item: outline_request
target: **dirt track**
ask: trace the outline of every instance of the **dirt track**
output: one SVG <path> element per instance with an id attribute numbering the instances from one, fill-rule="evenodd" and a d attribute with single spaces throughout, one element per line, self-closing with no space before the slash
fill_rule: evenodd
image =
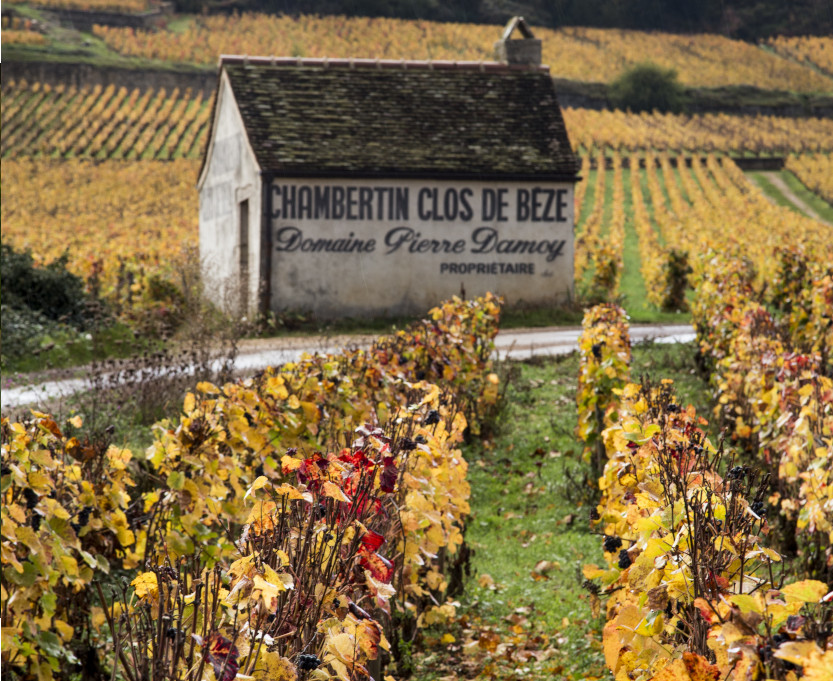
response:
<path id="1" fill-rule="evenodd" d="M 782 178 L 780 172 L 774 171 L 762 171 L 761 174 L 764 177 L 774 186 L 800 211 L 806 215 L 827 225 L 833 227 L 833 223 L 826 220 L 816 213 L 805 201 L 795 194 Z"/>
<path id="2" fill-rule="evenodd" d="M 368 347 L 376 335 L 335 335 L 331 336 L 291 337 L 245 340 L 241 342 L 234 369 L 241 375 L 251 374 L 263 368 L 298 360 L 305 353 L 333 353 L 349 347 Z M 90 388 L 88 368 L 80 367 L 60 374 L 51 372 L 14 380 L 5 376 L 1 399 L 3 411 L 25 406 L 43 404 Z M 495 342 L 497 359 L 521 360 L 536 356 L 546 356 L 569 353 L 575 350 L 581 327 L 546 327 L 530 329 L 512 329 L 499 332 Z M 693 329 L 686 325 L 633 325 L 630 330 L 633 343 L 654 339 L 660 342 L 686 342 L 694 339 Z"/>

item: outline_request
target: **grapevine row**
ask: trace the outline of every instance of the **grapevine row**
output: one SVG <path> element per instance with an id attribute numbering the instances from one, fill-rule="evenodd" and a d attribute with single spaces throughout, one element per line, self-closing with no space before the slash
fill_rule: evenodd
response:
<path id="1" fill-rule="evenodd" d="M 133 90 L 126 97 L 122 88 L 91 89 L 55 88 L 40 83 L 28 84 L 24 81 L 4 87 L 1 102 L 3 131 L 2 152 L 4 157 L 26 155 L 133 158 L 148 157 L 163 159 L 181 155 L 198 156 L 200 147 L 195 142 L 206 138 L 211 102 L 204 100 L 201 92 L 194 97 L 189 91 L 171 93 Z M 817 118 L 782 118 L 771 116 L 735 116 L 720 114 L 684 116 L 669 114 L 634 114 L 618 111 L 600 111 L 566 108 L 563 115 L 575 147 L 586 150 L 612 148 L 625 152 L 658 150 L 766 155 L 803 152 L 828 153 L 833 149 L 833 120 Z M 167 139 L 173 127 L 176 136 Z M 80 127 L 73 133 L 73 122 Z M 153 142 L 156 131 L 160 138 Z"/>
<path id="2" fill-rule="evenodd" d="M 588 213 L 587 209 L 582 209 L 582 215 L 587 214 L 582 225 L 577 225 L 576 234 L 574 263 L 576 280 L 580 280 L 590 265 L 589 259 L 590 247 L 597 239 L 603 223 L 606 186 L 606 175 L 604 158 L 603 154 L 599 152 L 597 164 L 596 179 L 594 187 L 593 203 Z"/>
<path id="3" fill-rule="evenodd" d="M 160 2 L 152 0 L 37 0 L 37 5 L 51 9 L 63 9 L 89 11 L 105 11 L 131 13 L 138 13 L 146 11 Z M 15 4 L 27 2 L 29 0 L 9 0 L 9 4 Z"/>
<path id="4" fill-rule="evenodd" d="M 598 609 L 600 596 L 607 598 L 603 645 L 606 663 L 617 678 L 640 678 L 649 681 L 688 681 L 692 679 L 822 679 L 833 664 L 829 630 L 824 627 L 833 607 L 830 584 L 813 578 L 785 583 L 775 577 L 784 556 L 766 545 L 779 537 L 770 531 L 778 516 L 768 511 L 766 470 L 769 453 L 753 450 L 749 459 L 740 450 L 714 446 L 704 432 L 707 421 L 677 400 L 672 382 L 629 384 L 629 344 L 625 311 L 611 306 L 600 306 L 587 311 L 580 343 L 579 437 L 587 442 L 582 424 L 599 424 L 590 430 L 605 460 L 599 485 L 602 497 L 593 517 L 600 533 L 606 566 L 584 565 L 585 585 Z M 813 362 L 786 354 L 770 403 L 787 438 L 773 441 L 787 459 L 813 441 L 797 425 L 808 417 L 828 435 L 833 424 L 833 382 L 807 370 Z M 728 347 L 745 348 L 756 343 L 744 316 L 762 314 L 750 309 L 739 315 L 732 312 L 746 280 L 738 277 L 743 263 L 708 257 L 702 332 L 714 332 L 713 319 L 728 332 Z M 788 501 L 809 511 L 798 526 L 829 533 L 831 514 L 820 510 L 829 489 L 831 448 L 814 452 L 820 459 L 795 477 L 803 481 Z M 753 376 L 748 386 L 769 389 L 760 382 L 762 372 L 772 378 L 772 343 L 760 334 L 757 349 L 744 355 L 742 369 Z M 798 373 L 802 373 L 801 403 L 795 401 Z M 730 414 L 739 403 L 722 400 Z M 829 549 L 832 537 L 822 539 Z"/>
<path id="5" fill-rule="evenodd" d="M 185 31 L 146 31 L 98 26 L 95 31 L 112 49 L 129 56 L 213 65 L 219 53 L 314 57 L 342 57 L 398 59 L 492 60 L 491 47 L 498 30 L 496 26 L 334 16 L 279 16 L 245 13 L 239 15 L 192 17 Z M 593 82 L 609 82 L 634 65 L 648 60 L 677 71 L 683 84 L 699 87 L 714 87 L 745 84 L 765 89 L 805 92 L 828 92 L 833 90 L 833 80 L 819 71 L 755 46 L 716 35 L 687 36 L 662 33 L 567 27 L 560 29 L 535 28 L 535 34 L 543 41 L 543 62 L 550 65 L 554 77 Z"/>
<path id="6" fill-rule="evenodd" d="M 766 115 L 740 116 L 720 113 L 689 115 L 650 113 L 635 114 L 621 111 L 605 111 L 565 108 L 563 112 L 571 140 L 575 146 L 586 149 L 610 147 L 630 151 L 653 150 L 657 151 L 724 152 L 740 155 L 767 155 L 791 153 L 826 152 L 833 150 L 833 120 L 826 118 L 786 118 Z"/>
<path id="7" fill-rule="evenodd" d="M 829 75 L 833 75 L 833 42 L 830 37 L 804 36 L 792 37 L 778 36 L 768 40 L 767 44 L 777 52 L 794 59 L 814 65 Z"/>
<path id="8" fill-rule="evenodd" d="M 498 377 L 491 372 L 491 353 L 499 319 L 499 300 L 490 295 L 473 301 L 452 300 L 428 312 L 428 319 L 378 341 L 368 350 L 316 356 L 262 372 L 257 378 L 218 386 L 202 381 L 184 396 L 181 415 L 159 424 L 143 465 L 136 465 L 132 451 L 86 435 L 80 415 L 60 424 L 40 411 L 23 423 L 2 419 L 3 507 L 4 631 L 4 665 L 19 675 L 32 673 L 47 681 L 63 666 L 78 661 L 109 666 L 136 680 L 152 664 L 155 677 L 200 681 L 204 663 L 218 680 L 230 681 L 239 674 L 262 681 L 297 678 L 297 671 L 320 669 L 313 678 L 368 678 L 365 664 L 379 657 L 403 620 L 415 629 L 446 622 L 457 606 L 447 595 L 450 571 L 459 554 L 470 493 L 466 463 L 458 448 L 467 426 L 475 433 L 497 398 Z M 116 583 L 116 596 L 108 603 L 100 584 Z M 181 635 L 188 645 L 168 644 Z"/>
<path id="9" fill-rule="evenodd" d="M 0 153 L 4 158 L 26 156 L 59 158 L 130 159 L 150 158 L 164 160 L 181 157 L 197 158 L 201 153 L 201 143 L 205 142 L 212 101 L 204 99 L 201 91 L 194 97 L 190 90 L 167 93 L 164 89 L 142 91 L 111 85 L 106 87 L 80 88 L 60 86 L 56 88 L 38 83 L 31 85 L 21 81 L 5 87 L 2 94 L 2 126 L 4 131 Z"/>
<path id="10" fill-rule="evenodd" d="M 824 198 L 827 202 L 833 205 L 833 156 L 826 154 L 789 156 L 786 161 L 786 168 L 794 173 L 807 188 Z"/>

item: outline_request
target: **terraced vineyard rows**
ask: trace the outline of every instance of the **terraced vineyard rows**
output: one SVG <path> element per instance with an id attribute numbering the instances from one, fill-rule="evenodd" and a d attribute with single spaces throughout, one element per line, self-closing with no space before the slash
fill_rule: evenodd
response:
<path id="1" fill-rule="evenodd" d="M 113 161 L 104 163 L 76 160 L 24 159 L 2 159 L 3 194 L 2 209 L 3 241 L 19 249 L 29 248 L 37 262 L 49 263 L 67 252 L 69 269 L 87 280 L 96 279 L 99 290 L 107 296 L 131 297 L 130 287 L 157 273 L 169 278 L 184 249 L 195 249 L 198 239 L 198 200 L 195 185 L 198 168 L 197 160 L 181 159 L 167 162 L 151 161 Z"/>
<path id="2" fill-rule="evenodd" d="M 612 170 L 595 171 L 594 192 L 581 192 L 581 204 L 577 204 L 577 214 L 584 216 L 577 229 L 575 262 L 577 286 L 593 296 L 607 295 L 614 298 L 620 294 L 619 283 L 624 271 L 632 268 L 639 271 L 648 300 L 655 309 L 683 309 L 686 272 L 699 255 L 712 250 L 748 261 L 762 282 L 776 276 L 777 259 L 773 255 L 786 244 L 818 244 L 815 257 L 822 263 L 827 257 L 833 262 L 833 229 L 784 206 L 773 205 L 729 158 L 715 154 L 683 158 L 667 153 L 629 156 L 627 172 L 622 170 L 623 160 L 615 150 L 612 154 Z M 624 258 L 624 246 L 627 230 L 633 230 L 639 257 Z M 596 168 L 603 167 L 601 156 L 596 156 Z M 824 162 L 814 167 L 821 177 Z M 797 166 L 804 157 L 791 160 Z"/>
<path id="3" fill-rule="evenodd" d="M 565 108 L 564 115 L 572 143 L 580 148 L 609 147 L 631 151 L 654 149 L 658 151 L 723 152 L 741 155 L 774 155 L 787 153 L 826 152 L 833 149 L 833 120 L 826 118 L 787 118 L 772 116 L 739 116 L 720 113 L 716 114 L 683 115 L 654 113 L 635 114 L 619 111 Z"/>
<path id="4" fill-rule="evenodd" d="M 95 32 L 115 51 L 128 56 L 214 65 L 219 54 L 286 55 L 308 57 L 342 57 L 396 59 L 492 60 L 491 46 L 498 30 L 497 26 L 388 19 L 300 16 L 275 16 L 248 13 L 232 16 L 193 17 L 186 30 L 149 32 L 110 27 L 96 27 Z M 670 34 L 569 27 L 556 30 L 535 27 L 535 35 L 543 40 L 543 62 L 551 67 L 554 76 L 588 82 L 610 82 L 624 70 L 647 60 L 678 72 L 682 83 L 690 86 L 711 87 L 746 84 L 764 89 L 803 92 L 833 92 L 833 78 L 798 62 L 750 44 L 716 35 L 687 36 Z M 833 45 L 833 39 L 824 39 L 824 45 Z"/>
<path id="5" fill-rule="evenodd" d="M 786 167 L 796 175 L 806 187 L 823 198 L 833 206 L 833 157 L 829 154 L 817 154 L 813 155 L 792 156 L 787 159 Z"/>
<path id="6" fill-rule="evenodd" d="M 166 160 L 183 157 L 190 158 L 199 157 L 206 136 L 211 110 L 210 103 L 199 91 L 195 96 L 188 90 L 129 91 L 126 87 L 103 87 L 81 88 L 12 82 L 3 89 L 0 119 L 3 132 L 0 153 L 3 157 L 26 156 L 57 158 L 86 157 L 96 159 L 149 159 Z"/>
<path id="7" fill-rule="evenodd" d="M 54 9 L 67 9 L 87 11 L 107 11 L 129 13 L 137 13 L 146 11 L 161 4 L 156 0 L 36 0 L 38 6 Z M 8 0 L 8 4 L 21 4 L 28 0 Z"/>
<path id="8" fill-rule="evenodd" d="M 4 157 L 26 156 L 112 158 L 120 159 L 198 157 L 206 137 L 212 103 L 199 92 L 195 96 L 188 90 L 145 92 L 112 86 L 91 88 L 53 87 L 39 83 L 12 82 L 3 87 L 0 108 L 3 133 L 0 153 Z M 833 148 L 833 120 L 821 118 L 790 118 L 763 116 L 645 114 L 566 108 L 564 114 L 572 142 L 580 151 L 608 147 L 630 152 L 648 150 L 664 151 L 717 152 L 745 155 L 827 152 Z"/>
<path id="9" fill-rule="evenodd" d="M 777 52 L 801 62 L 805 62 L 811 64 L 829 75 L 833 75 L 833 49 L 830 38 L 810 36 L 792 37 L 779 36 L 768 40 L 767 44 Z"/>
<path id="10" fill-rule="evenodd" d="M 46 36 L 32 28 L 31 21 L 17 17 L 12 17 L 2 16 L 2 40 L 8 44 L 40 45 L 47 42 Z"/>
<path id="11" fill-rule="evenodd" d="M 4 89 L 2 100 L 2 156 L 90 156 L 94 158 L 168 158 L 199 155 L 200 147 L 196 142 L 204 139 L 210 114 L 209 102 L 199 92 L 196 97 L 176 90 L 169 95 L 163 90 L 153 93 L 114 87 L 81 89 L 12 83 Z M 567 108 L 564 113 L 573 142 L 581 148 L 610 147 L 633 151 L 642 149 L 708 151 L 764 155 L 789 152 L 824 151 L 833 148 L 833 120 L 820 118 L 790 119 L 767 116 L 731 116 L 720 114 L 681 116 L 669 114 L 640 114 Z M 96 121 L 91 127 L 81 125 L 89 119 Z"/>

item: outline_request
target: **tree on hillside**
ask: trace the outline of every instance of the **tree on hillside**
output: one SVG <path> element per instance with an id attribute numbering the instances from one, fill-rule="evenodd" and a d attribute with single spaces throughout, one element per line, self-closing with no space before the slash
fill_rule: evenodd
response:
<path id="1" fill-rule="evenodd" d="M 677 80 L 677 76 L 674 70 L 665 69 L 653 63 L 642 63 L 626 71 L 608 86 L 608 99 L 615 108 L 634 112 L 653 111 L 679 113 L 684 107 L 684 90 Z"/>

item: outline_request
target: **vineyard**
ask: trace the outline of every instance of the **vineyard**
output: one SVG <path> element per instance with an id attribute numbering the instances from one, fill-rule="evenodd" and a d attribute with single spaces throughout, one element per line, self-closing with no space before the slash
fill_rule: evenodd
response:
<path id="1" fill-rule="evenodd" d="M 193 97 L 189 91 L 140 90 L 116 86 L 85 88 L 59 86 L 54 88 L 46 84 L 12 83 L 2 91 L 2 137 L 0 153 L 3 157 L 18 155 L 60 158 L 85 157 L 93 159 L 149 159 L 198 158 L 206 137 L 211 105 L 199 92 Z"/>
<path id="2" fill-rule="evenodd" d="M 652 150 L 657 151 L 721 152 L 736 155 L 771 155 L 812 152 L 827 152 L 833 148 L 833 120 L 825 118 L 806 118 L 792 119 L 769 116 L 742 116 L 722 114 L 682 115 L 655 113 L 634 114 L 630 112 L 565 108 L 564 114 L 573 144 L 583 150 L 608 147 L 630 151 Z"/>
<path id="3" fill-rule="evenodd" d="M 831 380 L 833 336 L 833 228 L 768 203 L 729 160 L 711 155 L 672 167 L 668 155 L 646 156 L 643 178 L 631 159 L 631 202 L 647 294 L 655 304 L 666 304 L 679 276 L 693 280 L 692 314 L 703 368 L 710 376 L 712 417 L 729 438 L 716 447 L 708 438 L 708 419 L 677 399 L 671 380 L 630 382 L 631 347 L 625 310 L 612 305 L 595 307 L 585 315 L 578 394 L 578 435 L 584 444 L 584 459 L 598 479 L 602 498 L 591 523 L 603 537 L 604 566 L 589 562 L 582 570 L 591 599 L 606 598 L 606 623 L 601 634 L 606 665 L 617 676 L 661 680 L 733 678 L 827 679 L 833 666 L 833 641 L 824 626 L 833 603 L 833 500 L 829 476 L 833 445 L 833 384 Z M 615 209 L 604 239 L 598 224 L 599 205 L 595 200 L 578 239 L 595 252 L 595 277 L 615 286 L 604 265 L 612 259 L 621 262 L 621 231 Z M 614 202 L 622 202 L 622 159 L 613 154 Z M 811 178 L 825 162 L 812 157 L 795 166 Z M 792 579 L 782 576 L 786 560 Z"/>
<path id="4" fill-rule="evenodd" d="M 807 187 L 825 199 L 828 203 L 833 204 L 833 156 L 820 154 L 814 155 L 792 157 L 788 158 L 786 165 L 802 182 Z"/>
<path id="5" fill-rule="evenodd" d="M 20 249 L 30 249 L 36 262 L 49 264 L 66 252 L 68 268 L 88 283 L 88 288 L 105 297 L 125 320 L 136 320 L 155 308 L 161 314 L 171 301 L 154 299 L 154 283 L 160 279 L 179 283 L 183 263 L 193 259 L 198 243 L 198 199 L 195 188 L 198 165 L 196 161 L 182 159 L 166 163 L 150 161 L 96 163 L 79 160 L 57 162 L 28 159 L 4 160 L 2 166 L 4 197 L 2 208 L 3 242 Z"/>
<path id="6" fill-rule="evenodd" d="M 3 679 L 50 681 L 358 681 L 439 680 L 833 681 L 833 120 L 807 117 L 647 114 L 568 108 L 562 113 L 582 165 L 575 191 L 575 285 L 585 315 L 577 353 L 551 361 L 497 362 L 493 355 L 504 302 L 494 296 L 444 301 L 414 322 L 359 349 L 311 356 L 246 377 L 191 364 L 164 416 L 139 422 L 139 398 L 120 400 L 99 375 L 88 399 L 1 419 Z M 136 337 L 147 334 L 154 349 L 124 372 L 137 384 L 157 385 L 166 378 L 140 370 L 191 339 L 176 336 L 188 295 L 199 289 L 197 173 L 209 132 L 213 100 L 198 92 L 118 86 L 74 87 L 5 80 L 0 97 L 3 250 L 27 251 L 38 268 L 56 263 L 78 277 L 78 291 Z M 495 27 L 381 19 L 245 15 L 189 17 L 174 33 L 96 27 L 96 35 L 123 55 L 214 65 L 220 52 L 468 60 L 489 59 Z M 648 59 L 677 71 L 688 86 L 745 85 L 802 92 L 833 92 L 833 38 L 774 38 L 759 47 L 720 37 L 567 28 L 536 31 L 556 77 L 608 83 L 625 67 Z M 629 323 L 636 317 L 691 322 L 694 344 L 631 343 Z M 779 200 L 739 164 L 782 159 L 786 170 L 757 173 L 792 182 L 820 204 L 818 220 L 785 193 Z M 43 0 L 49 7 L 138 12 L 156 4 L 142 0 Z M 45 39 L 22 19 L 4 20 L 3 39 L 22 42 Z M 137 411 L 112 417 L 101 403 Z M 4 297 L 4 354 L 10 338 Z M 196 314 L 222 315 L 207 302 Z M 28 347 L 52 347 L 58 334 Z"/>
<path id="7" fill-rule="evenodd" d="M 833 74 L 833 52 L 829 39 L 816 37 L 786 37 L 780 36 L 770 40 L 767 44 L 778 53 L 796 60 L 810 64 L 829 75 Z"/>
<path id="8" fill-rule="evenodd" d="M 491 46 L 497 31 L 494 26 L 360 18 L 242 14 L 234 16 L 194 17 L 184 32 L 146 32 L 110 27 L 96 27 L 94 32 L 119 54 L 178 63 L 214 64 L 219 54 L 273 55 L 307 57 L 344 57 L 392 59 L 492 60 Z M 534 32 L 543 42 L 543 59 L 555 77 L 588 82 L 610 82 L 631 66 L 647 61 L 676 70 L 682 83 L 694 87 L 749 85 L 763 89 L 802 92 L 833 92 L 833 77 L 814 68 L 749 44 L 715 35 L 681 36 L 669 34 L 583 28 L 541 29 Z M 831 50 L 833 39 L 820 37 L 818 52 Z"/>
<path id="9" fill-rule="evenodd" d="M 495 26 L 336 17 L 281 17 L 245 14 L 233 17 L 197 17 L 184 33 L 144 33 L 125 29 L 97 27 L 95 33 L 120 54 L 177 62 L 215 63 L 218 54 L 291 55 L 301 57 L 370 57 L 382 59 L 411 59 L 490 60 Z M 595 29 L 565 28 L 557 30 L 536 29 L 536 36 L 543 40 L 543 61 L 556 77 L 589 82 L 610 82 L 629 67 L 647 60 L 677 71 L 683 84 L 697 87 L 715 87 L 744 84 L 764 89 L 803 92 L 831 92 L 833 79 L 820 72 L 745 43 L 713 35 L 690 36 Z M 829 51 L 832 40 L 820 38 Z"/>
<path id="10" fill-rule="evenodd" d="M 2 21 L 2 30 L 3 40 L 9 44 L 43 45 L 47 42 L 46 36 L 32 28 L 31 22 L 21 19 L 17 17 L 11 18 L 3 16 Z"/>
<path id="11" fill-rule="evenodd" d="M 599 297 L 620 296 L 622 275 L 632 274 L 628 295 L 648 301 L 653 309 L 685 310 L 686 269 L 690 266 L 683 255 L 712 249 L 741 255 L 753 265 L 761 282 L 776 275 L 771 254 L 780 243 L 817 243 L 816 252 L 823 257 L 825 245 L 832 243 L 830 227 L 767 200 L 728 157 L 715 154 L 685 158 L 669 152 L 627 155 L 615 150 L 584 155 L 581 175 L 589 180 L 579 184 L 576 193 L 576 272 L 578 289 Z M 153 276 L 174 279 L 182 254 L 197 245 L 197 198 L 194 186 L 199 164 L 194 160 L 95 163 L 81 159 L 62 161 L 22 158 L 1 160 L 6 194 L 2 206 L 4 242 L 31 250 L 37 262 L 50 262 L 67 251 L 69 269 L 90 282 L 129 316 L 129 309 L 144 306 Z M 789 157 L 797 176 L 823 196 L 829 188 L 829 155 Z M 732 215 L 732 229 L 725 229 L 726 215 Z M 591 170 L 591 164 L 598 168 L 613 164 L 610 171 Z M 90 243 L 100 244 L 93 253 L 85 246 Z M 626 258 L 626 244 L 636 252 Z"/>
<path id="12" fill-rule="evenodd" d="M 729 428 L 732 443 L 715 446 L 707 436 L 708 420 L 677 400 L 672 381 L 631 383 L 627 316 L 621 308 L 600 305 L 585 316 L 578 398 L 580 437 L 585 441 L 585 457 L 600 474 L 601 499 L 591 521 L 601 534 L 605 565 L 586 564 L 583 569 L 589 594 L 608 601 L 602 646 L 609 671 L 624 677 L 665 680 L 733 678 L 828 679 L 833 661 L 830 632 L 822 625 L 830 616 L 833 527 L 830 490 L 832 387 L 827 349 L 833 339 L 829 322 L 806 333 L 793 325 L 796 319 L 830 312 L 833 294 L 830 266 L 807 264 L 799 250 L 783 250 L 784 274 L 799 262 L 807 267 L 800 280 L 783 278 L 768 292 L 753 285 L 752 272 L 741 260 L 707 252 L 698 267 L 695 319 L 700 350 L 713 377 L 716 422 Z M 790 305 L 770 314 L 763 303 L 785 303 L 789 295 Z M 784 578 L 784 560 L 790 560 L 794 578 Z"/>
<path id="13" fill-rule="evenodd" d="M 213 668 L 214 678 L 230 681 L 239 673 L 258 679 L 298 679 L 298 673 L 321 669 L 309 678 L 349 680 L 388 650 L 401 658 L 401 628 L 392 625 L 391 613 L 414 630 L 450 620 L 455 615 L 453 574 L 461 553 L 463 523 L 469 512 L 467 466 L 459 449 L 466 427 L 476 433 L 497 399 L 497 379 L 488 356 L 498 324 L 499 302 L 488 296 L 475 302 L 452 301 L 428 313 L 429 319 L 376 343 L 370 350 L 315 357 L 266 372 L 255 382 L 217 386 L 202 381 L 182 401 L 183 414 L 161 426 L 147 454 L 145 473 L 137 469 L 135 453 L 114 443 L 86 438 L 80 415 L 60 424 L 39 412 L 29 423 L 2 421 L 3 503 L 3 663 L 19 674 L 32 673 L 49 680 L 78 663 L 111 664 L 131 680 L 148 664 L 161 675 L 198 681 Z M 114 591 L 106 603 L 101 583 L 116 569 L 131 570 L 130 591 Z"/>
<path id="14" fill-rule="evenodd" d="M 143 92 L 115 86 L 78 88 L 12 81 L 4 85 L 0 99 L 0 124 L 3 130 L 0 152 L 3 158 L 26 156 L 55 158 L 128 159 L 146 159 L 199 158 L 207 136 L 212 100 L 188 91 L 147 90 Z M 627 151 L 721 152 L 737 155 L 765 156 L 783 154 L 826 153 L 833 148 L 833 120 L 826 118 L 784 118 L 772 116 L 735 116 L 724 114 L 677 115 L 657 113 L 645 114 L 565 108 L 564 115 L 573 143 L 582 153 L 605 147 Z"/>
<path id="15" fill-rule="evenodd" d="M 691 158 L 691 167 L 672 167 L 672 157 L 667 154 L 645 156 L 644 170 L 636 168 L 635 157 L 630 157 L 631 168 L 626 183 L 620 154 L 613 153 L 613 172 L 598 173 L 591 203 L 587 193 L 583 193 L 576 236 L 576 273 L 578 280 L 590 279 L 592 289 L 614 295 L 619 294 L 619 277 L 624 270 L 638 266 L 634 260 L 625 263 L 625 209 L 633 211 L 632 227 L 639 254 L 639 267 L 647 298 L 660 309 L 680 309 L 686 306 L 683 294 L 688 263 L 678 261 L 683 255 L 715 251 L 734 254 L 748 262 L 762 282 L 775 276 L 772 254 L 781 243 L 817 243 L 820 262 L 830 256 L 831 228 L 802 216 L 788 208 L 772 205 L 728 158 L 710 155 L 704 159 L 697 157 Z M 611 212 L 604 209 L 606 195 L 613 196 Z M 726 230 L 725 218 L 732 215 L 732 230 Z M 613 187 L 605 187 L 612 178 Z"/>
<path id="16" fill-rule="evenodd" d="M 183 398 L 181 414 L 158 425 L 143 466 L 133 451 L 87 434 L 80 415 L 59 422 L 40 412 L 24 423 L 3 419 L 4 560 L 8 566 L 4 651 L 17 673 L 36 668 L 46 678 L 63 677 L 82 657 L 134 679 L 144 665 L 194 681 L 242 674 L 257 679 L 365 679 L 382 657 L 400 674 L 411 664 L 404 631 L 423 636 L 443 659 L 465 645 L 472 679 L 515 679 L 513 660 L 521 660 L 541 678 L 563 678 L 564 666 L 553 664 L 550 636 L 567 641 L 554 627 L 537 634 L 526 616 L 536 605 L 517 608 L 508 628 L 481 623 L 461 608 L 456 574 L 466 550 L 463 527 L 470 515 L 471 473 L 461 445 L 467 425 L 475 435 L 492 419 L 501 381 L 488 359 L 499 319 L 496 299 L 446 302 L 406 330 L 378 340 L 369 350 L 309 358 L 243 381 L 217 385 L 201 382 Z M 697 340 L 712 380 L 714 412 L 702 414 L 679 402 L 670 379 L 631 383 L 632 352 L 625 311 L 610 304 L 587 311 L 580 347 L 577 436 L 585 449 L 575 462 L 597 472 L 602 500 L 590 509 L 598 562 L 582 565 L 586 600 L 609 672 L 650 681 L 829 678 L 832 636 L 824 624 L 831 615 L 831 443 L 830 314 L 833 292 L 828 251 L 809 258 L 798 249 L 782 248 L 773 285 L 760 287 L 750 262 L 709 251 L 694 259 Z M 553 561 L 537 561 L 528 581 L 564 575 Z M 708 434 L 709 418 L 728 430 L 728 441 L 715 446 Z M 533 472 L 523 491 L 532 500 L 547 489 Z M 113 569 L 127 570 L 131 580 L 109 592 Z M 480 574 L 479 589 L 506 589 L 486 574 Z"/>
<path id="17" fill-rule="evenodd" d="M 89 11 L 106 11 L 126 13 L 137 13 L 146 11 L 160 4 L 157 0 L 38 0 L 36 4 L 41 7 L 52 9 L 63 9 Z M 28 0 L 8 0 L 8 4 L 22 4 Z"/>

